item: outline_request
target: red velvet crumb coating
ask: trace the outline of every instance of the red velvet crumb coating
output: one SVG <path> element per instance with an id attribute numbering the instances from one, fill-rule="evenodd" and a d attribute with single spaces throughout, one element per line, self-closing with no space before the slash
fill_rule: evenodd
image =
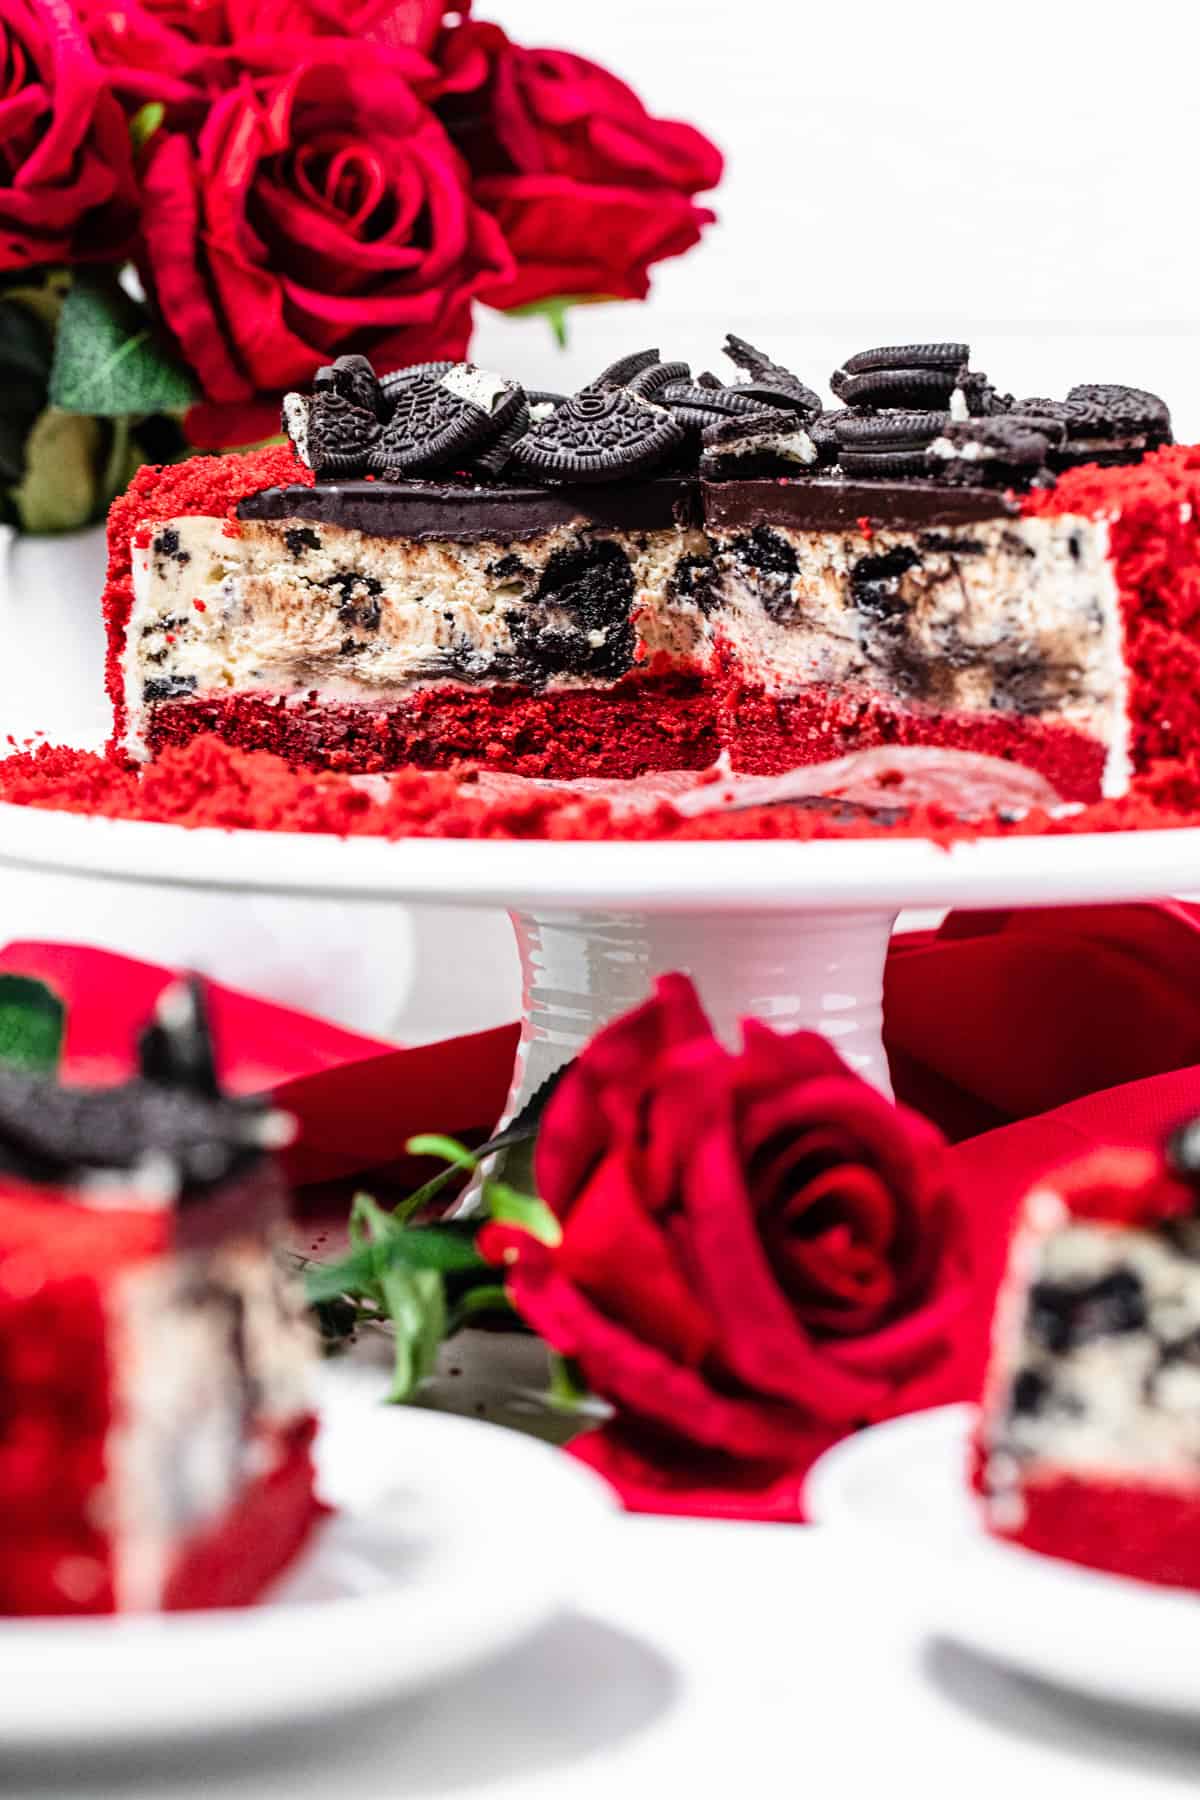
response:
<path id="1" fill-rule="evenodd" d="M 1170 446 L 1145 458 L 1141 464 L 1105 468 L 1089 465 L 1065 472 L 1052 489 L 1031 492 L 1022 502 L 1026 514 L 1048 516 L 1077 515 L 1111 520 L 1110 552 L 1120 595 L 1130 679 L 1131 751 L 1135 768 L 1142 769 L 1150 760 L 1194 753 L 1200 742 L 1200 446 Z"/>
<path id="2" fill-rule="evenodd" d="M 619 810 L 604 797 L 530 785 L 525 793 L 491 796 L 476 787 L 473 771 L 399 770 L 376 790 L 351 776 L 296 767 L 267 751 L 245 751 L 210 734 L 164 751 L 141 767 L 91 753 L 47 744 L 0 759 L 0 802 L 83 815 L 232 830 L 246 829 L 399 839 L 421 837 L 489 839 L 775 841 L 920 838 L 944 845 L 976 839 L 1182 828 L 1200 824 L 1200 761 L 1160 762 L 1140 776 L 1134 792 L 1064 815 L 1033 811 L 1014 821 L 993 816 L 967 821 L 938 806 L 919 806 L 901 820 L 889 823 L 792 806 L 762 806 L 684 818 L 667 801 L 643 811 Z"/>
<path id="3" fill-rule="evenodd" d="M 1089 1155 L 1052 1174 L 1043 1184 L 1061 1199 L 1072 1218 L 1120 1228 L 1153 1227 L 1172 1219 L 1192 1217 L 1197 1213 L 1197 1196 L 1190 1186 L 1173 1176 L 1157 1153 L 1143 1148 L 1108 1146 Z"/>
<path id="4" fill-rule="evenodd" d="M 1040 1480 L 1021 1489 L 1024 1523 L 1016 1530 L 994 1532 L 998 1537 L 1044 1555 L 1158 1585 L 1200 1590 L 1200 1488 L 1169 1488 L 1060 1476 Z"/>
<path id="5" fill-rule="evenodd" d="M 312 485 L 313 475 L 295 456 L 289 444 L 239 455 L 194 458 L 176 465 L 146 465 L 137 472 L 127 491 L 114 502 L 108 516 L 108 577 L 102 600 L 107 640 L 105 684 L 114 709 L 114 745 L 122 741 L 126 725 L 123 676 L 121 666 L 125 631 L 132 605 L 132 546 L 135 534 L 171 518 L 194 515 L 229 519 L 229 530 L 237 532 L 236 509 L 241 500 L 268 487 L 279 485 Z"/>
<path id="6" fill-rule="evenodd" d="M 0 1615 L 110 1612 L 115 1604 L 111 1547 L 91 1502 L 105 1475 L 105 1444 L 112 1420 L 112 1377 L 105 1295 L 120 1273 L 161 1253 L 167 1237 L 163 1213 L 93 1211 L 56 1202 L 15 1184 L 0 1189 Z"/>

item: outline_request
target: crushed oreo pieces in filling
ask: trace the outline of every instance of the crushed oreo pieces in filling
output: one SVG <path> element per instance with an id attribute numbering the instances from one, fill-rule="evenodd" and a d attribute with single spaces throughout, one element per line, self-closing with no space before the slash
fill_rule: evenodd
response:
<path id="1" fill-rule="evenodd" d="M 1074 387 L 1063 401 L 1039 398 L 1015 402 L 970 365 L 970 346 L 960 340 L 881 346 L 851 355 L 829 380 L 841 408 L 825 409 L 815 390 L 756 346 L 730 333 L 723 348 L 734 372 L 729 382 L 648 348 L 617 359 L 573 397 L 534 391 L 469 363 L 433 362 L 378 377 L 364 356 L 344 356 L 317 372 L 311 395 L 287 394 L 283 422 L 298 456 L 320 480 L 461 481 L 475 486 L 529 484 L 551 487 L 698 475 L 709 481 L 768 479 L 916 480 L 1023 487 L 1046 482 L 1060 470 L 1084 462 L 1133 462 L 1172 439 L 1169 409 L 1156 395 L 1105 383 Z"/>

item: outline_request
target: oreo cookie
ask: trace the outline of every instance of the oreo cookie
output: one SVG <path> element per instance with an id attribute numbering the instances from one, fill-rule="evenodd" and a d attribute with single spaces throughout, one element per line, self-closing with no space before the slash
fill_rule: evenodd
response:
<path id="1" fill-rule="evenodd" d="M 361 356 L 345 356 L 315 372 L 311 398 L 290 392 L 283 401 L 283 425 L 299 459 L 320 476 L 350 475 L 360 471 L 369 452 L 378 439 L 387 407 L 371 364 Z"/>
<path id="2" fill-rule="evenodd" d="M 527 403 L 520 385 L 466 363 L 442 366 L 434 364 L 399 372 L 381 383 L 391 414 L 366 457 L 366 472 L 389 479 L 467 465 L 508 435 Z"/>
<path id="3" fill-rule="evenodd" d="M 632 380 L 645 371 L 661 363 L 661 354 L 658 347 L 631 353 L 610 364 L 589 384 L 589 388 L 618 388 L 628 386 Z"/>
<path id="4" fill-rule="evenodd" d="M 749 378 L 738 384 L 738 391 L 764 407 L 782 407 L 799 412 L 807 419 L 816 419 L 823 409 L 820 397 L 791 371 L 776 363 L 764 353 L 745 340 L 733 334 L 727 334 L 724 346 L 725 355 Z"/>
<path id="5" fill-rule="evenodd" d="M 331 364 L 318 369 L 313 380 L 314 396 L 335 393 L 348 404 L 371 414 L 381 421 L 386 417 L 386 405 L 381 385 L 372 365 L 366 357 L 356 354 L 339 357 Z"/>
<path id="6" fill-rule="evenodd" d="M 619 386 L 585 389 L 531 428 L 513 449 L 511 465 L 534 480 L 555 483 L 605 482 L 636 477 L 662 465 L 687 442 L 687 428 L 668 410 Z"/>
<path id="7" fill-rule="evenodd" d="M 1035 422 L 1008 415 L 951 422 L 925 453 L 926 472 L 953 485 L 1017 487 L 1030 485 L 1046 472 L 1050 445 L 1049 436 L 1035 428 Z"/>
<path id="8" fill-rule="evenodd" d="M 945 411 L 890 411 L 866 415 L 847 412 L 837 418 L 834 427 L 840 464 L 845 475 L 860 478 L 892 478 L 923 475 L 926 471 L 926 450 L 951 424 L 951 415 Z"/>
<path id="9" fill-rule="evenodd" d="M 673 382 L 686 381 L 691 377 L 689 365 L 681 361 L 667 362 L 662 361 L 644 367 L 625 384 L 629 391 L 648 399 L 657 399 L 664 388 Z"/>
<path id="10" fill-rule="evenodd" d="M 1110 466 L 1138 462 L 1146 453 L 1172 441 L 1170 413 L 1164 401 L 1148 391 L 1112 384 L 1082 384 L 1071 389 L 1065 402 L 1035 397 L 1014 403 L 1014 411 L 1031 418 L 1051 420 L 1062 428 L 1063 440 L 1052 447 L 1051 466 L 1059 470 L 1088 463 Z"/>
<path id="11" fill-rule="evenodd" d="M 830 384 L 835 395 L 847 405 L 866 407 L 933 410 L 948 409 L 954 391 L 969 361 L 969 345 L 957 341 L 880 347 L 857 353 L 832 375 Z"/>
<path id="12" fill-rule="evenodd" d="M 699 439 L 707 429 L 731 418 L 750 415 L 762 410 L 761 403 L 749 396 L 739 387 L 727 387 L 711 375 L 694 380 L 677 379 L 664 386 L 655 396 L 656 403 L 667 407 L 695 439 Z"/>
<path id="13" fill-rule="evenodd" d="M 749 479 L 799 475 L 817 466 L 819 453 L 803 419 L 792 410 L 763 408 L 745 415 L 735 415 L 713 424 L 704 432 L 701 474 L 709 479 L 737 478 Z"/>

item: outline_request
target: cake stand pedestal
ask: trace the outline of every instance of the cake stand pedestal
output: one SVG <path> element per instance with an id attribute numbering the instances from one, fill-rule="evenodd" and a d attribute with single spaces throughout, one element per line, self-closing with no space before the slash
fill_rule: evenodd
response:
<path id="1" fill-rule="evenodd" d="M 680 969 L 694 979 L 715 1030 L 728 1044 L 736 1044 L 740 1020 L 750 1015 L 784 1028 L 813 1028 L 832 1040 L 847 1062 L 886 1093 L 892 1090 L 882 1040 L 882 976 L 894 913 L 805 912 L 801 916 L 740 913 L 555 912 L 533 909 L 511 912 L 521 958 L 523 985 L 522 1030 L 507 1118 L 557 1069 L 572 1058 L 607 1021 L 643 1001 L 659 974 Z"/>
<path id="2" fill-rule="evenodd" d="M 991 839 L 945 847 L 919 839 L 888 838 L 810 842 L 595 842 L 331 839 L 317 834 L 230 832 L 78 817 L 0 805 L 0 866 L 137 882 L 185 917 L 188 891 L 323 896 L 360 911 L 383 902 L 505 909 L 514 920 L 524 968 L 525 1016 L 510 1113 L 607 1020 L 646 997 L 657 973 L 674 968 L 690 972 L 720 1034 L 731 1041 L 744 1015 L 820 1031 L 867 1077 L 886 1090 L 889 1077 L 881 1038 L 883 968 L 892 921 L 903 908 L 984 908 L 1152 900 L 1200 889 L 1200 830 Z M 396 912 L 396 959 L 379 952 L 380 985 L 399 980 L 400 947 L 407 944 L 407 917 Z M 328 955 L 327 945 L 312 943 L 314 963 Z"/>

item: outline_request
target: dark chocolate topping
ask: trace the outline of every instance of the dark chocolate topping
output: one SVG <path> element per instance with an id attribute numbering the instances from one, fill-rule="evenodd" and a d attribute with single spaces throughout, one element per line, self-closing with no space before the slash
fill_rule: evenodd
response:
<path id="1" fill-rule="evenodd" d="M 800 530 L 853 530 L 865 519 L 874 527 L 903 529 L 948 526 L 1016 516 L 1020 508 L 1002 494 L 984 489 L 954 489 L 923 480 L 888 482 L 864 482 L 820 476 L 783 482 L 769 480 L 709 482 L 703 484 L 706 524 L 717 533 L 748 532 L 759 526 L 785 526 Z"/>
<path id="2" fill-rule="evenodd" d="M 1067 400 L 1014 402 L 968 366 L 969 346 L 958 341 L 877 347 L 848 358 L 831 383 L 847 406 L 823 413 L 814 390 L 755 346 L 731 334 L 724 348 L 743 377 L 731 385 L 646 348 L 616 360 L 575 397 L 534 392 L 465 364 L 429 363 L 376 378 L 365 357 L 343 357 L 316 374 L 312 398 L 288 395 L 284 413 L 298 451 L 320 477 L 316 488 L 253 496 L 238 509 L 242 518 L 324 520 L 386 535 L 432 538 L 528 537 L 559 524 L 586 518 L 621 529 L 654 529 L 697 516 L 685 478 L 690 473 L 744 483 L 773 477 L 801 484 L 838 462 L 845 483 L 886 483 L 894 505 L 924 521 L 952 504 L 948 499 L 900 504 L 899 488 L 910 479 L 933 487 L 924 451 L 949 426 L 951 409 L 974 419 L 1006 419 L 1046 437 L 1051 470 L 1086 461 L 1131 461 L 1170 439 L 1169 413 L 1158 397 L 1140 390 L 1094 384 L 1073 389 Z M 1008 469 L 1014 480 L 1049 480 L 1027 441 L 1004 462 L 1001 438 L 964 438 L 979 454 L 940 460 L 937 483 L 961 484 Z M 799 462 L 778 440 L 806 428 L 817 453 L 811 463 Z M 860 500 L 833 509 L 852 519 Z M 957 517 L 973 503 L 960 495 L 953 504 Z M 833 498 L 827 492 L 817 508 L 827 518 Z M 876 489 L 868 507 L 874 513 L 885 501 Z"/>
<path id="3" fill-rule="evenodd" d="M 238 516 L 249 520 L 277 521 L 301 519 L 385 537 L 464 541 L 483 539 L 518 540 L 580 520 L 615 529 L 633 531 L 660 530 L 699 522 L 699 486 L 695 479 L 660 477 L 636 482 L 557 487 L 466 485 L 415 481 L 404 483 L 352 481 L 262 490 L 239 503 Z"/>

